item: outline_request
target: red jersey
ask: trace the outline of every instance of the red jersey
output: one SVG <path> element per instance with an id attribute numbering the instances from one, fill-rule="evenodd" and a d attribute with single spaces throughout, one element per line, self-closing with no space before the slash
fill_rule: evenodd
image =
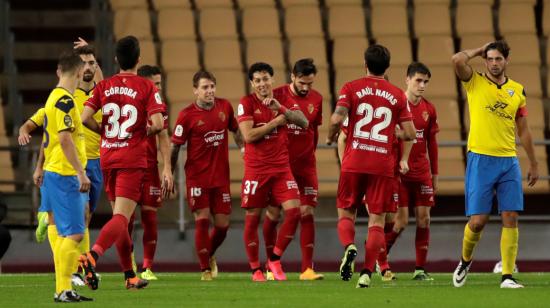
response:
<path id="1" fill-rule="evenodd" d="M 229 101 L 221 98 L 215 98 L 214 106 L 211 110 L 206 110 L 199 107 L 194 103 L 181 110 L 176 121 L 174 132 L 171 139 L 174 144 L 182 145 L 187 143 L 187 159 L 185 165 L 186 180 L 188 185 L 204 188 L 209 188 L 225 186 L 229 184 L 228 130 L 236 132 L 238 128 L 233 109 Z"/>
<path id="2" fill-rule="evenodd" d="M 395 126 L 399 123 L 412 120 L 412 118 L 407 106 L 405 94 L 399 88 L 382 78 L 368 76 L 345 84 L 341 90 L 337 104 L 339 106 L 348 108 L 348 132 L 346 143 L 346 154 L 343 159 L 341 171 L 346 172 L 365 173 L 393 177 L 395 168 L 395 157 L 393 147 L 395 136 Z"/>
<path id="3" fill-rule="evenodd" d="M 287 125 L 276 127 L 271 133 L 265 135 L 260 139 L 252 143 L 245 143 L 245 151 L 244 155 L 245 169 L 260 174 L 266 174 L 290 171 L 287 130 Z M 253 128 L 263 126 L 279 115 L 277 111 L 272 110 L 266 106 L 257 98 L 256 94 L 253 93 L 241 98 L 237 113 L 237 119 L 239 123 L 245 121 L 253 121 Z M 278 100 L 281 105 L 288 106 L 293 106 L 295 102 L 292 102 L 291 98 L 279 92 L 274 94 L 274 98 Z"/>
<path id="4" fill-rule="evenodd" d="M 100 152 L 102 169 L 108 169 L 147 168 L 147 141 L 146 128 L 148 118 L 153 114 L 161 112 L 166 108 L 153 83 L 149 80 L 133 74 L 120 73 L 98 83 L 85 105 L 96 111 L 102 108 L 101 143 Z"/>
<path id="5" fill-rule="evenodd" d="M 152 135 L 147 137 L 147 155 L 148 167 L 152 167 L 157 165 L 158 164 L 157 153 L 158 153 L 157 146 L 157 137 L 156 135 Z M 163 111 L 164 129 L 168 129 L 168 116 L 166 113 L 166 107 Z M 148 120 L 148 125 L 152 124 L 150 120 Z"/>
<path id="6" fill-rule="evenodd" d="M 315 152 L 318 141 L 318 128 L 322 123 L 322 98 L 321 94 L 311 88 L 308 94 L 304 97 L 294 94 L 290 88 L 292 85 L 284 85 L 275 89 L 273 95 L 291 97 L 293 105 L 284 105 L 288 108 L 293 108 L 295 104 L 302 112 L 309 122 L 309 126 L 305 130 L 297 125 L 289 123 L 287 124 L 288 136 L 290 164 L 293 171 L 306 171 L 315 170 L 316 166 L 316 161 Z"/>
<path id="7" fill-rule="evenodd" d="M 409 102 L 409 107 L 413 117 L 414 125 L 416 129 L 416 139 L 412 147 L 409 158 L 408 163 L 410 169 L 408 173 L 402 176 L 405 179 L 411 181 L 420 181 L 430 179 L 432 174 L 437 174 L 437 145 L 435 140 L 435 136 L 439 130 L 435 108 L 432 104 L 423 98 L 420 101 L 417 105 Z M 430 158 L 428 161 L 427 150 L 430 149 Z M 430 170 L 430 163 L 432 168 Z M 433 150 L 435 147 L 435 153 Z"/>

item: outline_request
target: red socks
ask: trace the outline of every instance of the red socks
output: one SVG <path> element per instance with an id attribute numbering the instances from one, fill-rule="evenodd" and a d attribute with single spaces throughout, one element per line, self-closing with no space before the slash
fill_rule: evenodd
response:
<path id="1" fill-rule="evenodd" d="M 289 244 L 292 240 L 295 234 L 298 224 L 300 221 L 300 208 L 296 207 L 284 211 L 284 220 L 280 228 L 276 244 L 273 253 L 280 257 L 284 252 Z"/>
<path id="2" fill-rule="evenodd" d="M 209 250 L 210 244 L 210 240 L 208 232 L 209 230 L 209 219 L 199 219 L 195 221 L 195 245 L 196 251 L 199 261 L 201 271 L 209 268 L 209 259 L 210 255 Z"/>
<path id="3" fill-rule="evenodd" d="M 302 254 L 302 260 L 301 271 L 302 273 L 309 268 L 313 268 L 313 253 L 315 236 L 315 232 L 314 219 L 313 215 L 308 215 L 306 216 L 301 216 L 300 223 L 301 232 L 300 235 L 300 243 Z"/>
<path id="4" fill-rule="evenodd" d="M 210 256 L 214 255 L 216 251 L 223 242 L 225 239 L 227 234 L 228 226 L 224 227 L 220 227 L 214 226 L 210 233 L 210 241 L 211 245 L 210 250 Z"/>
<path id="5" fill-rule="evenodd" d="M 119 256 L 119 261 L 123 272 L 129 271 L 133 272 L 131 256 L 133 245 L 130 235 L 124 227 L 123 235 L 121 234 L 115 244 L 118 256 Z"/>
<path id="6" fill-rule="evenodd" d="M 129 237 L 128 229 L 128 220 L 122 215 L 116 214 L 107 222 L 101 230 L 97 240 L 93 246 L 92 250 L 100 256 L 116 242 L 120 237 L 125 235 Z"/>
<path id="7" fill-rule="evenodd" d="M 273 249 L 274 249 L 277 238 L 277 229 L 278 221 L 271 220 L 267 215 L 266 215 L 264 219 L 263 228 L 263 235 L 266 252 L 267 259 L 270 259 L 273 254 Z"/>
<path id="8" fill-rule="evenodd" d="M 417 227 L 416 230 L 415 244 L 416 252 L 416 267 L 420 267 L 424 268 L 427 258 L 429 243 L 430 235 L 430 231 L 429 227 L 427 228 L 423 228 Z"/>
<path id="9" fill-rule="evenodd" d="M 371 273 L 374 272 L 376 260 L 377 260 L 381 251 L 385 249 L 384 236 L 384 231 L 382 227 L 374 226 L 368 228 L 368 233 L 367 240 L 365 246 L 366 253 L 365 254 L 365 258 L 364 269 L 369 270 Z"/>
<path id="10" fill-rule="evenodd" d="M 246 251 L 249 263 L 252 270 L 260 268 L 259 255 L 259 249 L 258 228 L 260 217 L 256 215 L 245 215 L 244 235 L 244 239 Z"/>
<path id="11" fill-rule="evenodd" d="M 157 217 L 157 212 L 149 210 L 141 210 L 141 219 L 143 230 L 143 246 L 144 250 L 143 269 L 151 268 L 152 267 L 156 249 L 158 233 L 157 224 L 158 226 Z"/>
<path id="12" fill-rule="evenodd" d="M 390 268 L 387 257 L 388 253 L 386 247 L 379 255 L 378 259 L 378 263 L 381 272 Z M 389 233 L 393 231 L 394 222 L 386 222 L 384 226 L 384 233 L 386 237 L 388 233 Z"/>
<path id="13" fill-rule="evenodd" d="M 345 248 L 350 245 L 354 243 L 355 231 L 354 221 L 351 218 L 347 217 L 343 217 L 338 220 L 337 228 L 338 236 L 342 246 Z"/>
<path id="14" fill-rule="evenodd" d="M 392 228 L 390 232 L 385 233 L 385 237 L 386 249 L 387 254 L 388 254 L 398 238 L 402 231 L 398 232 L 395 232 L 393 229 L 393 225 Z"/>

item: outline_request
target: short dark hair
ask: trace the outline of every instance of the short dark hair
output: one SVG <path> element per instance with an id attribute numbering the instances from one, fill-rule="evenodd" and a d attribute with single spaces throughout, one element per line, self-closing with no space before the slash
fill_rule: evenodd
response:
<path id="1" fill-rule="evenodd" d="M 193 77 L 193 87 L 196 88 L 198 87 L 200 80 L 201 79 L 207 79 L 211 81 L 215 84 L 216 84 L 216 79 L 212 72 L 201 70 L 197 72 L 196 72 Z"/>
<path id="2" fill-rule="evenodd" d="M 248 72 L 248 76 L 249 80 L 253 80 L 253 74 L 257 72 L 268 72 L 270 76 L 274 76 L 274 71 L 272 66 L 266 63 L 262 62 L 257 62 L 253 64 L 249 68 Z"/>
<path id="3" fill-rule="evenodd" d="M 158 66 L 144 65 L 140 67 L 139 67 L 137 71 L 138 76 L 149 78 L 155 75 L 159 75 L 162 73 L 160 68 Z"/>
<path id="4" fill-rule="evenodd" d="M 62 73 L 73 73 L 80 68 L 83 64 L 83 63 L 79 55 L 73 50 L 66 50 L 61 53 L 58 59 L 58 67 Z"/>
<path id="5" fill-rule="evenodd" d="M 295 76 L 308 76 L 312 74 L 317 74 L 317 69 L 312 58 L 304 58 L 306 59 L 301 59 L 296 62 L 292 70 L 292 74 Z"/>
<path id="6" fill-rule="evenodd" d="M 377 44 L 373 44 L 366 49 L 364 53 L 364 60 L 368 69 L 370 73 L 379 76 L 383 75 L 390 65 L 390 60 L 391 56 L 389 50 L 385 47 L 381 45 Z"/>
<path id="7" fill-rule="evenodd" d="M 413 62 L 408 66 L 407 71 L 407 75 L 408 77 L 412 77 L 417 73 L 421 74 L 426 75 L 430 78 L 431 78 L 431 73 L 428 67 L 424 64 L 420 62 Z"/>
<path id="8" fill-rule="evenodd" d="M 75 52 L 79 55 L 91 55 L 95 56 L 95 50 L 93 46 L 91 45 L 84 45 L 86 46 L 82 46 L 75 49 Z"/>
<path id="9" fill-rule="evenodd" d="M 504 57 L 504 58 L 508 58 L 509 52 L 510 52 L 510 48 L 506 41 L 504 40 L 500 40 L 491 43 L 487 46 L 483 52 L 483 57 L 486 58 L 487 56 L 487 52 L 494 49 L 498 50 Z"/>
<path id="10" fill-rule="evenodd" d="M 119 65 L 122 70 L 127 70 L 133 68 L 137 65 L 140 54 L 140 46 L 139 42 L 137 38 L 133 36 L 126 36 L 117 41 L 116 46 L 116 53 L 117 61 Z"/>

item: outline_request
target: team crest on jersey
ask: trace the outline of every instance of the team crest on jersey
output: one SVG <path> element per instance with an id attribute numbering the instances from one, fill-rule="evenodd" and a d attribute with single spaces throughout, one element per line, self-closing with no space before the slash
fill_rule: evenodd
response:
<path id="1" fill-rule="evenodd" d="M 64 123 L 66 127 L 71 127 L 72 125 L 72 120 L 71 116 L 67 114 L 67 115 L 64 116 Z"/>
<path id="2" fill-rule="evenodd" d="M 313 104 L 309 104 L 308 107 L 308 111 L 311 115 L 312 112 L 313 114 L 314 108 Z"/>
<path id="3" fill-rule="evenodd" d="M 226 116 L 227 115 L 223 112 L 219 112 L 218 117 L 219 115 L 220 120 L 223 122 L 225 122 Z"/>
<path id="4" fill-rule="evenodd" d="M 425 122 L 427 122 L 429 118 L 429 113 L 427 111 L 423 111 L 422 115 L 422 119 L 423 118 Z"/>
<path id="5" fill-rule="evenodd" d="M 177 125 L 175 130 L 174 135 L 179 136 L 177 137 L 181 137 L 183 134 L 183 129 L 182 125 Z"/>
<path id="6" fill-rule="evenodd" d="M 507 91 L 511 98 L 514 94 L 516 92 L 512 89 L 507 89 Z"/>

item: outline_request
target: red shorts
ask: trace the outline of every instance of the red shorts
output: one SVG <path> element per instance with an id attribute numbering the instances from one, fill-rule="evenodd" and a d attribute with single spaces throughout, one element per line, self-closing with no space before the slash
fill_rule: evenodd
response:
<path id="1" fill-rule="evenodd" d="M 189 206 L 192 212 L 200 209 L 209 208 L 212 214 L 223 214 L 227 215 L 231 214 L 231 198 L 229 185 L 220 187 L 205 188 L 187 185 L 187 198 Z"/>
<path id="2" fill-rule="evenodd" d="M 286 172 L 267 174 L 258 174 L 251 172 L 245 172 L 243 179 L 241 193 L 241 208 L 265 208 L 271 203 L 279 205 L 287 201 L 295 199 L 300 201 L 300 195 L 298 186 L 291 172 Z"/>
<path id="3" fill-rule="evenodd" d="M 102 169 L 105 190 L 109 201 L 115 201 L 116 197 L 122 197 L 130 199 L 136 202 L 139 202 L 141 197 L 146 169 L 134 168 L 127 169 Z"/>
<path id="4" fill-rule="evenodd" d="M 434 198 L 434 194 L 432 182 L 429 178 L 428 180 L 418 181 L 410 181 L 402 180 L 400 184 L 399 191 L 399 207 L 408 207 L 412 200 L 414 205 L 415 206 L 427 206 L 432 207 L 435 205 Z"/>
<path id="5" fill-rule="evenodd" d="M 363 202 L 363 196 L 367 204 L 368 213 L 379 214 L 387 212 L 396 212 L 396 204 L 394 201 L 394 194 L 395 180 L 394 178 L 377 175 L 357 173 L 347 172 L 341 172 L 338 186 L 337 199 L 337 208 L 347 209 L 348 208 L 355 208 Z"/>
<path id="6" fill-rule="evenodd" d="M 156 164 L 153 167 L 147 168 L 144 177 L 143 188 L 141 192 L 141 197 L 138 203 L 141 205 L 145 205 L 157 208 L 161 207 L 162 203 L 160 199 L 161 197 L 161 186 L 158 168 Z"/>
<path id="7" fill-rule="evenodd" d="M 293 172 L 293 175 L 298 185 L 299 189 L 301 205 L 306 205 L 316 207 L 318 203 L 318 180 L 316 171 L 314 170 L 313 172 L 305 173 L 298 174 Z"/>

